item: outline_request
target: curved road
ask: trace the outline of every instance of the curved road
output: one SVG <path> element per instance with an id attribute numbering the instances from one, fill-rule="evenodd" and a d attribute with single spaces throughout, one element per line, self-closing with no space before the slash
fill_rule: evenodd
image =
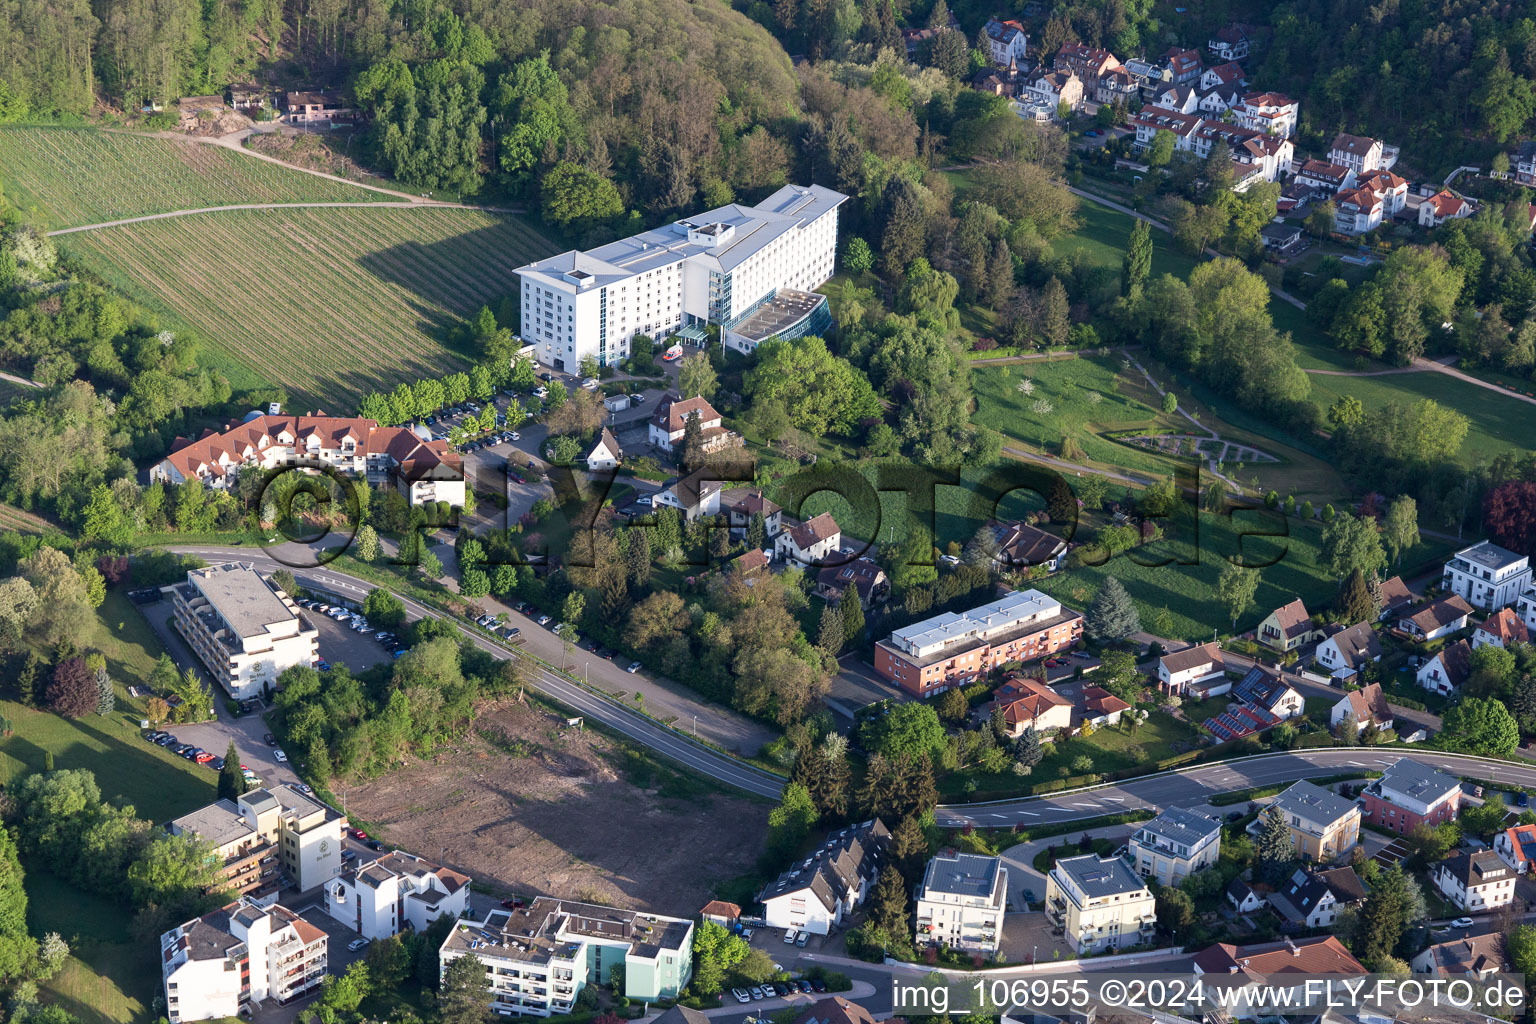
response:
<path id="1" fill-rule="evenodd" d="M 680 732 L 637 713 L 615 702 L 598 696 L 532 660 L 523 659 L 530 671 L 527 679 L 528 685 L 595 721 L 706 776 L 757 795 L 778 799 L 785 780 L 695 741 Z M 168 550 L 207 558 L 247 562 L 266 572 L 286 568 L 301 580 L 362 601 L 375 584 L 326 567 L 298 567 L 287 564 L 258 548 L 216 548 L 176 546 Z M 491 640 L 488 636 L 470 627 L 463 630 L 475 645 L 501 660 L 512 656 L 514 651 Z M 399 594 L 410 620 L 426 617 L 453 619 L 447 615 Z M 470 625 L 454 619 L 461 627 Z"/>

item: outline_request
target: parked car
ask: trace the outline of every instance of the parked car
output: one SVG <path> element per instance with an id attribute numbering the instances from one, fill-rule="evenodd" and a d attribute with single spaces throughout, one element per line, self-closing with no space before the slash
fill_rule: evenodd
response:
<path id="1" fill-rule="evenodd" d="M 285 763 L 287 759 L 286 753 L 280 749 L 276 749 L 273 753 L 274 759 L 279 763 Z"/>
<path id="2" fill-rule="evenodd" d="M 547 614 L 542 614 L 536 620 L 538 625 L 543 626 L 547 626 L 552 621 L 552 617 Z"/>
<path id="3" fill-rule="evenodd" d="M 626 668 L 626 672 L 633 674 L 638 672 L 642 666 L 641 662 L 637 661 L 632 661 Z"/>
<path id="4" fill-rule="evenodd" d="M 796 946 L 803 948 L 807 945 L 810 933 L 807 931 L 802 931 L 796 941 Z"/>
<path id="5" fill-rule="evenodd" d="M 341 852 L 341 859 L 344 863 L 356 858 L 357 854 L 355 850 L 348 849 Z"/>
<path id="6" fill-rule="evenodd" d="M 509 433 L 508 437 L 511 442 L 517 442 L 521 440 L 520 433 L 514 431 Z"/>
<path id="7" fill-rule="evenodd" d="M 804 978 L 799 978 L 795 983 L 799 991 L 803 994 L 808 994 L 813 991 L 810 981 Z"/>
<path id="8" fill-rule="evenodd" d="M 1463 916 L 1452 921 L 1450 927 L 1457 929 L 1464 929 L 1472 927 L 1475 922 L 1471 917 Z"/>
<path id="9" fill-rule="evenodd" d="M 328 671 L 331 666 L 326 660 L 320 659 L 317 663 L 317 668 L 321 671 Z"/>
<path id="10" fill-rule="evenodd" d="M 785 930 L 785 935 L 783 940 L 784 944 L 793 944 L 796 940 L 798 930 L 794 928 L 789 928 Z"/>
<path id="11" fill-rule="evenodd" d="M 748 992 L 740 988 L 733 988 L 732 993 L 738 1002 L 744 1004 L 750 1002 L 750 996 Z"/>
<path id="12" fill-rule="evenodd" d="M 631 395 L 631 403 L 637 405 L 644 404 L 646 400 L 643 394 L 636 393 L 636 394 Z"/>
<path id="13" fill-rule="evenodd" d="M 762 988 L 755 986 L 750 989 L 751 998 L 755 1000 L 760 1000 L 766 997 Z"/>
<path id="14" fill-rule="evenodd" d="M 360 937 L 349 942 L 347 947 L 349 951 L 355 952 L 361 950 L 370 944 L 370 940 L 364 937 Z"/>
<path id="15" fill-rule="evenodd" d="M 812 984 L 813 990 L 817 993 L 824 993 L 827 991 L 827 987 L 824 981 L 820 978 L 812 978 Z"/>
<path id="16" fill-rule="evenodd" d="M 349 833 L 353 838 L 359 841 L 364 841 L 369 838 L 367 833 L 361 829 L 354 829 Z"/>
<path id="17" fill-rule="evenodd" d="M 208 767 L 216 771 L 222 771 L 226 761 L 221 757 L 213 756 L 207 763 Z"/>

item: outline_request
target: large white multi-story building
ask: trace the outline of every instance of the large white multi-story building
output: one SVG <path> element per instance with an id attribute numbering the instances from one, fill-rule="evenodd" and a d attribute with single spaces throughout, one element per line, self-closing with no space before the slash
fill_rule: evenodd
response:
<path id="1" fill-rule="evenodd" d="M 172 586 L 173 622 L 210 673 L 233 698 L 240 700 L 260 694 L 265 686 L 275 687 L 278 674 L 294 665 L 312 665 L 318 662 L 318 630 L 303 617 L 289 596 L 269 580 L 259 575 L 250 563 L 234 562 L 188 571 L 186 583 Z"/>
<path id="2" fill-rule="evenodd" d="M 523 909 L 492 911 L 483 922 L 461 922 L 450 931 L 439 951 L 440 967 L 444 972 L 455 959 L 467 956 L 477 958 L 485 969 L 489 1005 L 497 1014 L 511 1016 L 569 1014 L 582 987 L 609 983 L 614 967 L 622 968 L 624 995 L 631 1000 L 677 999 L 691 978 L 693 925 L 691 921 L 540 896 Z"/>
<path id="3" fill-rule="evenodd" d="M 260 894 L 277 887 L 279 868 L 292 886 L 304 892 L 329 880 L 341 870 L 342 816 L 290 784 L 248 791 L 234 800 L 222 799 L 167 823 L 171 834 L 191 834 L 210 844 L 212 854 L 223 862 L 223 875 L 240 895 Z"/>
<path id="4" fill-rule="evenodd" d="M 336 877 L 325 887 L 325 907 L 330 916 L 371 941 L 396 935 L 407 925 L 420 934 L 437 917 L 448 916 L 456 919 L 464 914 L 468 905 L 469 877 L 402 851 L 394 851 L 357 865 Z"/>
<path id="5" fill-rule="evenodd" d="M 839 207 L 848 197 L 823 187 L 787 185 L 754 207 L 731 204 L 583 252 L 573 250 L 517 269 L 522 281 L 521 311 L 522 337 L 544 364 L 570 371 L 589 355 L 605 366 L 627 358 L 635 334 L 666 338 L 686 326 L 711 322 L 730 328 L 782 289 L 810 292 L 833 275 Z M 820 307 L 793 323 L 778 324 L 777 337 L 794 337 Z"/>
<path id="6" fill-rule="evenodd" d="M 833 926 L 840 925 L 865 900 L 884 862 L 891 835 L 881 820 L 873 819 L 840 830 L 830 835 L 819 848 L 767 886 L 758 897 L 764 906 L 764 919 L 767 927 L 801 930 L 816 934 L 828 935 Z"/>
<path id="7" fill-rule="evenodd" d="M 1127 845 L 1127 858 L 1141 876 L 1154 878 L 1162 885 L 1177 885 L 1187 876 L 1216 862 L 1220 852 L 1221 822 L 1198 812 L 1184 808 L 1170 807 L 1157 817 L 1140 826 L 1132 835 Z"/>
<path id="8" fill-rule="evenodd" d="M 1155 900 L 1147 886 L 1121 858 L 1090 855 L 1059 859 L 1046 879 L 1045 913 L 1052 926 L 1062 929 L 1071 948 L 1081 955 L 1128 948 L 1151 940 L 1155 933 L 1156 921 Z"/>
<path id="9" fill-rule="evenodd" d="M 1532 577 L 1529 558 L 1486 540 L 1456 553 L 1445 565 L 1441 585 L 1449 593 L 1459 595 L 1474 607 L 1493 612 L 1513 604 L 1522 592 L 1531 585 Z"/>
<path id="10" fill-rule="evenodd" d="M 326 975 L 328 948 L 326 932 L 282 906 L 263 907 L 246 897 L 202 917 L 187 922 L 161 935 L 161 964 L 167 1018 L 171 1024 L 212 1019 L 235 1019 L 269 1000 L 281 1005 L 320 986 Z"/>
<path id="11" fill-rule="evenodd" d="M 952 857 L 938 856 L 930 860 L 924 879 L 916 895 L 915 934 L 919 945 L 944 945 L 950 948 L 983 953 L 995 953 L 1001 942 L 1006 903 L 1008 873 L 1000 858 L 959 853 Z"/>

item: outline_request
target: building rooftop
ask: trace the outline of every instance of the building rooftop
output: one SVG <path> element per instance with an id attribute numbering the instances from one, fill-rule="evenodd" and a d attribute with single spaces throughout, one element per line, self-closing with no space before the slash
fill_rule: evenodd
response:
<path id="1" fill-rule="evenodd" d="M 921 891 L 930 894 L 944 894 L 981 899 L 990 898 L 997 893 L 1002 879 L 1001 857 L 989 857 L 957 852 L 953 857 L 936 856 L 929 861 Z"/>
<path id="2" fill-rule="evenodd" d="M 1514 877 L 1515 872 L 1501 857 L 1487 849 L 1469 852 L 1459 851 L 1439 862 L 1437 870 L 1445 872 L 1465 887 L 1475 887 Z"/>
<path id="3" fill-rule="evenodd" d="M 872 819 L 834 832 L 805 859 L 770 883 L 758 897 L 760 902 L 808 889 L 829 909 L 835 906 L 842 893 L 857 886 L 860 879 L 872 877 L 878 870 L 891 834 L 880 819 Z"/>
<path id="4" fill-rule="evenodd" d="M 1337 974 L 1360 975 L 1368 972 L 1348 951 L 1335 935 L 1318 938 L 1280 941 L 1241 947 L 1225 943 L 1211 946 L 1195 955 L 1194 964 L 1202 974 Z"/>
<path id="5" fill-rule="evenodd" d="M 255 830 L 252 823 L 243 816 L 234 802 L 228 799 L 222 799 L 172 820 L 168 825 L 173 833 L 192 833 L 217 848 L 227 846 L 253 834 Z"/>
<path id="6" fill-rule="evenodd" d="M 276 588 L 256 573 L 250 563 L 232 562 L 190 571 L 187 577 L 201 592 L 234 632 L 242 638 L 250 638 L 266 634 L 269 626 L 294 620 L 297 616 L 279 596 Z"/>
<path id="7" fill-rule="evenodd" d="M 1410 758 L 1402 757 L 1386 768 L 1382 775 L 1369 788 L 1378 792 L 1389 792 L 1398 793 L 1420 802 L 1431 804 L 1447 794 L 1460 788 L 1460 781 Z"/>
<path id="8" fill-rule="evenodd" d="M 948 644 L 968 636 L 995 629 L 1020 620 L 1059 612 L 1061 607 L 1058 602 L 1037 590 L 1030 589 L 1011 593 L 998 600 L 961 613 L 947 612 L 891 632 L 891 639 L 905 649 L 925 648 L 938 644 Z"/>
<path id="9" fill-rule="evenodd" d="M 1163 667 L 1171 674 L 1210 664 L 1222 665 L 1222 654 L 1218 644 L 1213 642 L 1194 646 L 1163 655 L 1160 660 Z"/>
<path id="10" fill-rule="evenodd" d="M 803 320 L 827 301 L 826 297 L 816 293 L 781 287 L 772 295 L 762 300 L 726 326 L 729 331 L 753 342 L 762 342 L 778 335 Z"/>
<path id="11" fill-rule="evenodd" d="M 1355 802 L 1341 797 L 1308 781 L 1303 780 L 1295 783 L 1274 798 L 1270 806 L 1278 808 L 1287 815 L 1295 815 L 1307 821 L 1326 826 L 1338 821 L 1356 808 Z"/>
<path id="12" fill-rule="evenodd" d="M 1143 892 L 1146 888 L 1144 881 L 1134 873 L 1124 860 L 1118 857 L 1100 857 L 1094 853 L 1080 856 L 1058 860 L 1056 866 L 1090 899 Z"/>
<path id="13" fill-rule="evenodd" d="M 1174 843 L 1192 848 L 1211 835 L 1219 832 L 1222 826 L 1220 822 L 1196 811 L 1184 808 L 1170 807 L 1154 818 L 1142 824 L 1138 832 L 1145 831 Z"/>
<path id="14" fill-rule="evenodd" d="M 1493 571 L 1497 571 L 1527 561 L 1528 557 L 1502 547 L 1490 541 L 1484 540 L 1475 545 L 1458 552 L 1454 557 Z"/>

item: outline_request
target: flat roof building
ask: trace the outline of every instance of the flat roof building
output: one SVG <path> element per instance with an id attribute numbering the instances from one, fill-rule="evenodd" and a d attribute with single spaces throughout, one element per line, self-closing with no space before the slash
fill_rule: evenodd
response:
<path id="1" fill-rule="evenodd" d="M 327 933 L 292 911 L 279 905 L 264 906 L 244 897 L 211 913 L 178 926 L 160 936 L 160 958 L 167 1019 L 173 1024 L 203 1020 L 248 1016 L 252 1007 L 270 1000 L 281 1006 L 319 987 L 327 974 Z"/>
<path id="2" fill-rule="evenodd" d="M 1195 811 L 1171 806 L 1135 831 L 1128 842 L 1127 854 L 1138 873 L 1145 877 L 1155 878 L 1163 885 L 1176 885 L 1191 873 L 1215 863 L 1220 854 L 1221 822 Z"/>
<path id="3" fill-rule="evenodd" d="M 187 572 L 187 582 L 172 587 L 174 624 L 212 676 L 237 701 L 261 694 L 264 688 L 275 688 L 277 677 L 285 668 L 297 665 L 315 665 L 318 661 L 318 630 L 302 617 L 295 603 L 272 582 L 258 574 L 250 563 L 232 562 Z"/>
<path id="4" fill-rule="evenodd" d="M 234 801 L 223 799 L 170 821 L 166 828 L 173 834 L 191 834 L 211 844 L 214 854 L 224 862 L 224 874 L 238 894 L 259 894 L 277 888 L 280 872 L 286 874 L 296 888 L 304 892 L 333 878 L 341 870 L 341 815 L 289 784 L 247 791 Z"/>
<path id="5" fill-rule="evenodd" d="M 1000 946 L 1007 899 L 1008 873 L 1000 858 L 958 853 L 952 856 L 937 856 L 930 860 L 923 880 L 916 894 L 915 932 L 918 945 L 943 944 L 951 948 L 983 953 L 994 953 Z"/>

